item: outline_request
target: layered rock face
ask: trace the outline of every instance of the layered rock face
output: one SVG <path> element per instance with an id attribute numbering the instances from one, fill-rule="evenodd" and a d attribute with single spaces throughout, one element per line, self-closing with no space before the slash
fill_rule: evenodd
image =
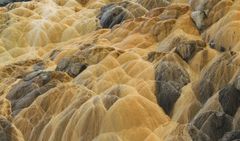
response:
<path id="1" fill-rule="evenodd" d="M 33 0 L 31 1 L 4 1 L 0 10 L 0 141 L 156 141 L 236 141 L 240 139 L 240 38 L 239 29 L 240 0 L 84 0 Z"/>

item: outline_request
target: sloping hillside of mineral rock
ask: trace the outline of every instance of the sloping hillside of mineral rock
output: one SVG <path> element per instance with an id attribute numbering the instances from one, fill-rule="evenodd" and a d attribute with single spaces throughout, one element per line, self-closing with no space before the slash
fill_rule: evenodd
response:
<path id="1" fill-rule="evenodd" d="M 0 141 L 236 141 L 240 139 L 240 0 L 34 0 L 30 1 L 18 0 L 2 0 L 0 10 Z"/>

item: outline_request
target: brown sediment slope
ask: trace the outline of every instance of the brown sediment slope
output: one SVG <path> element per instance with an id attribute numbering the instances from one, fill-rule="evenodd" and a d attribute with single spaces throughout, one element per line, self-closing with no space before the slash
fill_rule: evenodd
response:
<path id="1" fill-rule="evenodd" d="M 14 2 L 0 8 L 0 141 L 156 141 L 230 141 L 240 139 L 240 48 L 240 0 L 114 0 L 33 0 L 28 2 Z"/>

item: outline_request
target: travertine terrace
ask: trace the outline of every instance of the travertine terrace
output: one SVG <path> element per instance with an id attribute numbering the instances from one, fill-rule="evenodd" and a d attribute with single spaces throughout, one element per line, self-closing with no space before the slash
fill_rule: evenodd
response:
<path id="1" fill-rule="evenodd" d="M 240 0 L 30 0 L 0 0 L 0 17 L 0 141 L 235 141 L 240 140 Z"/>

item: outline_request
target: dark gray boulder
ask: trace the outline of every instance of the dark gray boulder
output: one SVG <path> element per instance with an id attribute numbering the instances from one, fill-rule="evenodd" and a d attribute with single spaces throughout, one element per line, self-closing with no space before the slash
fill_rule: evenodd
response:
<path id="1" fill-rule="evenodd" d="M 104 13 L 101 18 L 100 23 L 103 28 L 111 28 L 115 25 L 120 23 L 125 20 L 127 16 L 128 16 L 126 11 L 123 11 L 125 10 L 121 7 L 112 7 L 111 9 L 107 10 L 108 11 Z"/>
<path id="2" fill-rule="evenodd" d="M 211 141 L 211 140 L 208 136 L 208 135 L 204 133 L 193 125 L 190 124 L 188 127 L 188 132 L 192 139 L 192 141 Z"/>
<path id="3" fill-rule="evenodd" d="M 1 0 L 0 2 L 0 6 L 4 6 L 8 4 L 8 3 L 12 3 L 14 1 L 12 0 Z"/>
<path id="4" fill-rule="evenodd" d="M 15 115 L 19 112 L 24 108 L 28 107 L 37 97 L 45 93 L 56 86 L 58 83 L 63 82 L 70 80 L 66 74 L 60 72 L 48 71 L 35 71 L 28 74 L 22 78 L 19 82 L 12 86 L 12 87 L 9 91 L 6 97 L 11 103 L 11 108 L 13 112 L 13 115 Z"/>
<path id="5" fill-rule="evenodd" d="M 207 80 L 203 80 L 201 81 L 200 82 L 200 92 L 199 101 L 202 103 L 204 103 L 213 95 L 214 91 L 214 87 L 211 81 Z"/>
<path id="6" fill-rule="evenodd" d="M 97 16 L 100 21 L 100 23 L 101 27 L 106 28 L 111 28 L 116 25 L 122 23 L 124 20 L 131 19 L 143 16 L 147 11 L 143 6 L 134 2 L 124 0 L 124 1 L 113 3 L 111 3 L 107 5 L 102 7 L 100 11 L 100 14 Z"/>
<path id="7" fill-rule="evenodd" d="M 9 121 L 6 119 L 2 117 L 0 117 L 0 141 L 11 141 L 12 140 L 11 135 L 12 126 L 10 122 L 11 121 Z"/>
<path id="8" fill-rule="evenodd" d="M 232 127 L 232 121 L 233 121 L 232 117 L 222 112 L 210 111 L 208 112 L 202 113 L 195 117 L 191 123 L 193 125 L 199 130 L 207 135 L 211 140 L 212 141 L 216 141 L 222 138 L 223 135 L 227 132 L 231 131 Z M 196 138 L 196 136 L 193 136 L 193 138 Z"/>
<path id="9" fill-rule="evenodd" d="M 101 26 L 104 28 L 112 28 L 114 25 L 119 24 L 123 21 L 127 19 L 129 17 L 131 17 L 131 15 L 124 7 L 116 5 L 117 4 L 111 4 L 107 5 L 101 8 L 101 12 L 99 16 L 98 17 L 100 21 Z"/>
<path id="10" fill-rule="evenodd" d="M 182 87 L 190 82 L 190 78 L 188 72 L 182 67 L 176 63 L 171 62 L 167 61 L 160 61 L 156 69 L 156 75 L 155 77 L 156 81 L 166 81 L 164 82 L 172 81 L 172 84 L 174 84 L 177 90 L 180 90 Z"/>
<path id="11" fill-rule="evenodd" d="M 203 104 L 215 93 L 220 90 L 227 85 L 234 76 L 234 75 L 237 71 L 239 66 L 237 65 L 237 61 L 234 61 L 236 56 L 236 54 L 231 52 L 225 52 L 213 60 L 201 73 L 201 78 L 199 88 L 199 95 L 198 97 L 199 101 Z"/>
<path id="12" fill-rule="evenodd" d="M 234 86 L 228 85 L 222 89 L 219 93 L 219 101 L 222 107 L 224 112 L 229 115 L 234 116 L 240 104 L 240 91 L 237 90 Z"/>
<path id="13" fill-rule="evenodd" d="M 192 40 L 186 41 L 188 40 L 183 40 L 181 41 L 177 44 L 177 46 L 175 52 L 184 60 L 187 62 L 199 51 L 203 49 L 203 47 L 207 46 L 206 45 L 203 41 L 197 40 L 196 41 Z"/>
<path id="14" fill-rule="evenodd" d="M 181 92 L 181 88 L 191 81 L 188 74 L 186 70 L 177 64 L 176 64 L 172 62 L 165 61 L 161 61 L 158 66 L 157 66 L 155 75 L 156 85 L 156 95 L 158 103 L 164 110 L 169 115 L 175 103 L 179 97 Z"/>
<path id="15" fill-rule="evenodd" d="M 70 57 L 72 58 L 63 58 L 58 64 L 56 68 L 56 71 L 62 71 L 68 73 L 71 77 L 75 77 L 86 69 L 88 65 L 85 63 L 80 63 L 83 61 L 79 58 L 75 57 Z"/>
<path id="16" fill-rule="evenodd" d="M 5 6 L 10 3 L 17 2 L 21 2 L 32 1 L 30 0 L 0 0 L 0 7 L 3 6 Z"/>
<path id="17" fill-rule="evenodd" d="M 234 130 L 240 130 L 240 106 L 235 114 L 233 122 Z"/>
<path id="18" fill-rule="evenodd" d="M 225 133 L 224 136 L 218 141 L 240 141 L 240 130 L 236 131 L 233 131 Z"/>
<path id="19" fill-rule="evenodd" d="M 160 81 L 158 82 L 157 83 L 158 87 L 157 88 L 158 93 L 157 95 L 157 99 L 158 103 L 168 115 L 169 115 L 175 103 L 179 97 L 180 96 L 180 92 L 176 89 L 174 85 L 169 82 Z"/>

